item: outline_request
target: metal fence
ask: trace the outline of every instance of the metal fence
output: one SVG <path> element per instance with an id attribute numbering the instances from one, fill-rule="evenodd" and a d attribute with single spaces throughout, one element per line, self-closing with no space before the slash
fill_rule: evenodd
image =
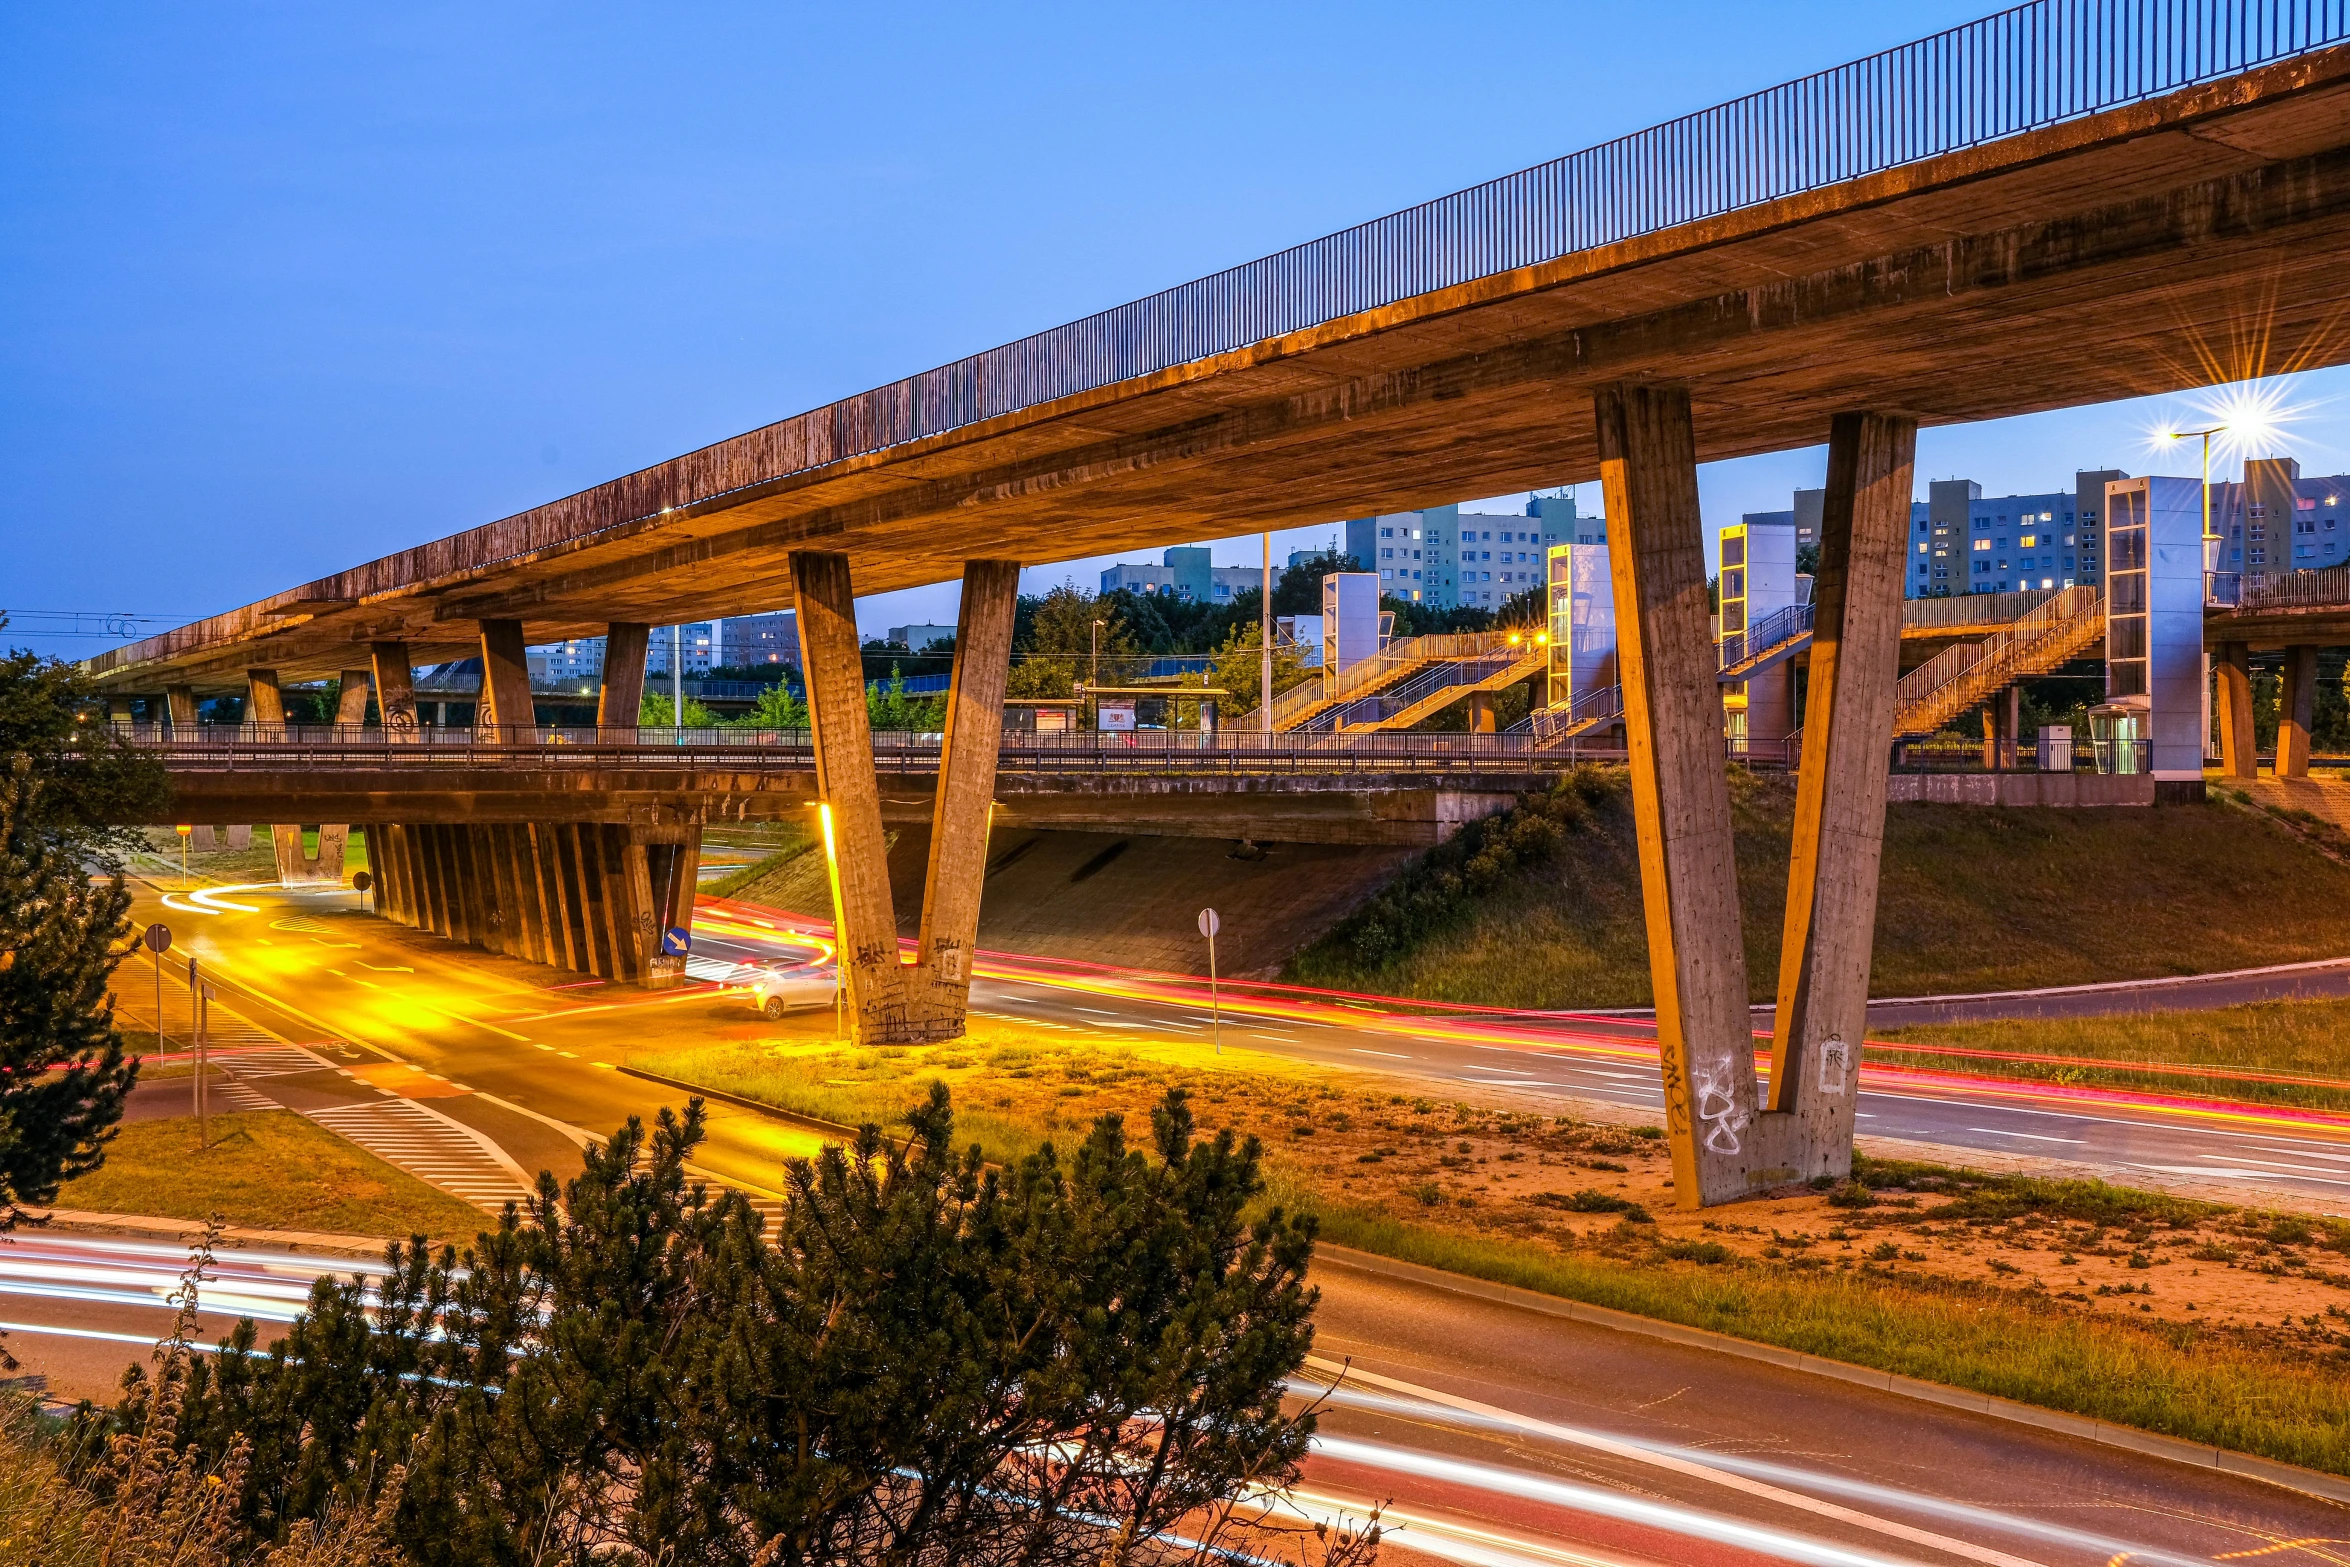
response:
<path id="1" fill-rule="evenodd" d="M 2252 610 L 2303 608 L 2336 608 L 2350 606 L 2350 565 L 2289 571 L 2244 573 L 2211 572 L 2206 574 L 2208 605 Z"/>
<path id="2" fill-rule="evenodd" d="M 1034 405 L 1185 364 L 1420 295 L 2124 106 L 2350 39 L 2350 0 L 2037 0 L 1932 36 L 1725 103 L 1013 342 L 831 406 L 829 459 L 861 455 Z"/>
<path id="3" fill-rule="evenodd" d="M 428 775 L 464 771 L 814 771 L 814 746 L 806 731 L 722 728 L 686 729 L 518 726 L 425 730 L 394 739 L 379 728 L 283 725 L 208 725 L 178 731 L 137 726 L 129 736 L 181 773 L 388 772 Z M 998 774 L 1500 772 L 1524 774 L 1586 760 L 1623 759 L 1623 748 L 1602 743 L 1545 748 L 1525 734 L 1412 733 L 1282 734 L 1230 730 L 1003 734 Z M 942 735 L 880 731 L 871 735 L 874 764 L 883 774 L 934 773 L 943 751 Z"/>

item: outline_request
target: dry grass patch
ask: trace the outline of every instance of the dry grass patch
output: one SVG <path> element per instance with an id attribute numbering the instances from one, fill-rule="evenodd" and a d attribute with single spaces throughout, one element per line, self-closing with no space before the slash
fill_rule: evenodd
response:
<path id="1" fill-rule="evenodd" d="M 468 1241 L 491 1222 L 487 1214 L 415 1178 L 292 1112 L 279 1110 L 211 1116 L 211 1146 L 201 1149 L 194 1117 L 123 1123 L 100 1169 L 65 1185 L 56 1202 L 60 1208 L 202 1221 L 218 1212 L 230 1226 L 403 1238 L 420 1233 L 430 1238 Z"/>

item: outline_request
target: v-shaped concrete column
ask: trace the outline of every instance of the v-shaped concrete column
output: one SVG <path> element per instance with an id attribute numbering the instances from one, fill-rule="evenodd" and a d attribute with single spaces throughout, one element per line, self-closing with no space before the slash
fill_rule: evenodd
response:
<path id="1" fill-rule="evenodd" d="M 645 679 L 650 627 L 647 623 L 612 622 L 607 625 L 605 653 L 598 694 L 597 723 L 599 730 L 633 730 L 638 727 Z"/>
<path id="2" fill-rule="evenodd" d="M 1808 685 L 1773 1044 L 1769 1110 L 1765 1131 L 1795 1179 L 1848 1175 L 1879 882 L 1888 766 L 1899 671 L 1901 608 L 1911 505 L 1916 426 L 1914 419 L 1858 413 L 1837 416 L 1832 425 Z"/>
<path id="3" fill-rule="evenodd" d="M 406 641 L 376 641 L 370 645 L 372 681 L 381 722 L 386 740 L 400 742 L 417 740 L 418 728 L 412 664 Z"/>
<path id="4" fill-rule="evenodd" d="M 907 973 L 899 961 L 895 913 L 891 893 L 848 559 L 843 553 L 797 552 L 790 557 L 817 779 L 833 896 L 839 974 L 854 1035 L 862 1043 L 903 1043 L 915 1039 Z"/>
<path id="5" fill-rule="evenodd" d="M 2318 651 L 2314 645 L 2289 645 L 2285 651 L 2274 769 L 2276 778 L 2307 777 L 2314 717 Z"/>
<path id="6" fill-rule="evenodd" d="M 1019 563 L 989 560 L 965 563 L 955 654 L 934 814 L 917 961 L 926 1023 L 935 1038 L 955 1037 L 963 1032 L 978 925 L 1017 600 Z"/>
<path id="7" fill-rule="evenodd" d="M 479 621 L 480 645 L 483 671 L 475 728 L 497 731 L 482 737 L 493 741 L 530 741 L 536 715 L 530 689 L 523 626 L 519 620 L 497 619 Z"/>
<path id="8" fill-rule="evenodd" d="M 840 554 L 801 552 L 791 556 L 802 654 L 833 892 L 840 971 L 855 1037 L 862 1043 L 906 1043 L 957 1037 L 964 1032 L 1002 720 L 1019 566 L 1010 561 L 967 562 L 917 961 L 911 968 L 900 962 L 848 561 Z"/>
<path id="9" fill-rule="evenodd" d="M 2240 642 L 2217 644 L 2212 650 L 2211 663 L 2217 686 L 2216 703 L 2222 755 L 2221 772 L 2229 778 L 2246 779 L 2257 777 L 2257 745 L 2247 646 Z"/>
<path id="10" fill-rule="evenodd" d="M 1712 639 L 1689 395 L 1682 387 L 1617 382 L 1597 390 L 1595 408 L 1616 611 L 1617 647 L 1669 1139 L 1678 1201 L 1691 1207 L 1729 1201 L 1773 1182 L 1767 1159 L 1758 1159 L 1753 1128 L 1758 1107 L 1716 658 Z"/>

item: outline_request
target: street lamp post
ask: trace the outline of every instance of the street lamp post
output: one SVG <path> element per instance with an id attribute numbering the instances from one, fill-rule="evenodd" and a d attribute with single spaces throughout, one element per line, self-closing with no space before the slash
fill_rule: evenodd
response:
<path id="1" fill-rule="evenodd" d="M 1270 534 L 1267 530 L 1262 536 L 1260 699 L 1261 728 L 1268 735 L 1272 734 L 1273 659 L 1271 602 L 1273 593 L 1270 546 Z"/>
<path id="2" fill-rule="evenodd" d="M 2211 441 L 2213 436 L 2230 433 L 2232 427 L 2224 425 L 2198 430 L 2169 432 L 2169 439 L 2201 438 L 2201 477 L 2202 533 L 2207 542 L 2213 537 L 2209 472 Z"/>
<path id="3" fill-rule="evenodd" d="M 1091 672 L 1089 678 L 1089 687 L 1099 687 L 1099 634 L 1106 624 L 1104 620 L 1096 619 L 1091 622 Z"/>

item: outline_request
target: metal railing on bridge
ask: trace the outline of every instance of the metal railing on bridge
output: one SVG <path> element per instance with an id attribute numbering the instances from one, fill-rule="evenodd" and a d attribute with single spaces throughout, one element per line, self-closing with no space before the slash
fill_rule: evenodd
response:
<path id="1" fill-rule="evenodd" d="M 128 736 L 180 773 L 386 772 L 425 775 L 471 771 L 814 771 L 814 749 L 807 731 L 730 728 L 681 729 L 532 726 L 426 729 L 395 739 L 379 728 L 281 725 L 206 726 L 192 731 L 133 726 Z M 1555 768 L 1575 760 L 1622 758 L 1623 749 L 1589 746 L 1570 752 L 1545 747 L 1523 734 L 1413 733 L 1265 733 L 1230 729 L 1043 734 L 1008 732 L 1001 737 L 998 774 L 1515 772 Z M 936 772 L 944 744 L 939 733 L 876 731 L 871 736 L 876 769 L 893 774 Z"/>
<path id="2" fill-rule="evenodd" d="M 2206 602 L 2209 607 L 2254 611 L 2282 609 L 2350 607 L 2350 565 L 2300 570 L 2248 573 L 2206 572 Z"/>
<path id="3" fill-rule="evenodd" d="M 1724 103 L 1012 342 L 832 405 L 813 416 L 827 425 L 823 462 L 860 456 L 1445 289 L 2138 102 L 2350 39 L 2350 0 L 2036 0 L 1928 37 Z"/>

